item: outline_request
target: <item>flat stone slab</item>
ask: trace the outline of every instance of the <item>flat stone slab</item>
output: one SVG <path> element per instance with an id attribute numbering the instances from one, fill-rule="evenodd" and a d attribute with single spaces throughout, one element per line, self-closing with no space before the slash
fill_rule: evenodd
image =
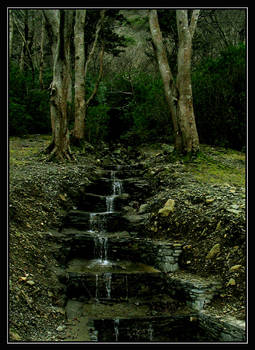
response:
<path id="1" fill-rule="evenodd" d="M 218 316 L 212 315 L 205 310 L 199 311 L 199 321 L 200 325 L 206 332 L 211 339 L 220 341 L 225 342 L 246 342 L 246 322 L 235 318 L 230 316 Z"/>
<path id="2" fill-rule="evenodd" d="M 123 231 L 129 222 L 122 216 L 120 212 L 88 212 L 81 210 L 70 210 L 65 218 L 64 223 L 64 227 L 69 227 L 77 228 L 81 230 L 106 231 L 111 232 L 118 231 L 123 229 Z"/>
<path id="3" fill-rule="evenodd" d="M 70 261 L 66 268 L 65 281 L 61 281 L 67 285 L 67 294 L 68 298 L 77 298 L 81 301 L 90 299 L 121 300 L 119 299 L 126 300 L 131 297 L 145 297 L 159 294 L 165 292 L 165 282 L 161 272 L 152 267 L 140 263 L 136 263 L 125 261 L 117 262 L 93 260 L 88 261 L 80 259 L 75 259 Z"/>
<path id="4" fill-rule="evenodd" d="M 165 276 L 169 291 L 172 296 L 175 296 L 181 299 L 185 299 L 188 305 L 192 307 L 197 310 L 202 310 L 206 304 L 212 300 L 214 296 L 219 294 L 221 289 L 221 285 L 220 281 L 214 280 L 211 278 L 205 278 L 181 271 L 177 271 L 176 273 L 170 273 Z"/>
<path id="5" fill-rule="evenodd" d="M 106 342 L 104 341 L 119 342 L 179 342 L 183 341 L 186 342 L 197 341 L 205 336 L 203 330 L 199 328 L 199 321 L 192 313 L 184 315 L 166 316 L 118 318 L 112 319 L 109 318 L 89 320 L 90 330 L 91 337 L 93 341 Z"/>

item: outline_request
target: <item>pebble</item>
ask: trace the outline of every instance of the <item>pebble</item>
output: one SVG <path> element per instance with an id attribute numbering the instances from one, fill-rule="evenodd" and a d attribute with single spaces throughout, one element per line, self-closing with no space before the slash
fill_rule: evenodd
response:
<path id="1" fill-rule="evenodd" d="M 60 332 L 64 330 L 66 326 L 60 326 L 62 325 L 58 326 L 56 330 Z"/>

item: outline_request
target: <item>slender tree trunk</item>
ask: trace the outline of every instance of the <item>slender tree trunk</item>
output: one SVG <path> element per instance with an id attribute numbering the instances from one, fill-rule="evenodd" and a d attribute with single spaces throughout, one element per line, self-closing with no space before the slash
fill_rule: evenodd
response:
<path id="1" fill-rule="evenodd" d="M 177 93 L 172 73 L 168 62 L 165 48 L 163 42 L 162 34 L 160 30 L 158 19 L 157 12 L 156 10 L 150 10 L 149 15 L 149 21 L 152 38 L 155 49 L 160 72 L 164 87 L 165 95 L 170 111 L 175 135 L 175 147 L 178 151 L 182 151 L 182 141 L 181 137 L 180 130 L 177 119 L 177 108 L 176 110 L 177 102 Z"/>
<path id="2" fill-rule="evenodd" d="M 73 132 L 74 139 L 77 141 L 84 139 L 85 121 L 86 106 L 85 99 L 85 50 L 84 35 L 86 14 L 86 10 L 76 10 L 74 33 L 75 57 L 75 83 L 74 87 L 75 95 L 75 120 Z"/>
<path id="3" fill-rule="evenodd" d="M 42 13 L 42 18 L 41 35 L 40 52 L 40 62 L 39 73 L 39 77 L 40 89 L 42 90 L 44 89 L 43 76 L 44 58 L 44 50 L 45 32 L 45 20 L 43 15 Z"/>
<path id="4" fill-rule="evenodd" d="M 57 159 L 62 160 L 66 159 L 71 160 L 72 156 L 70 147 L 67 112 L 67 102 L 71 83 L 70 64 L 70 44 L 72 24 L 72 18 L 73 12 L 70 10 L 43 10 L 46 22 L 46 28 L 51 41 L 53 61 L 53 80 L 51 84 L 50 108 L 51 112 L 52 134 L 52 141 L 47 150 L 50 154 L 50 159 L 55 155 Z"/>
<path id="5" fill-rule="evenodd" d="M 178 101 L 177 116 L 181 131 L 183 143 L 183 153 L 196 153 L 199 149 L 199 140 L 195 120 L 193 105 L 191 78 L 191 66 L 192 44 L 192 38 L 188 23 L 188 17 L 187 10 L 176 10 L 176 16 L 179 42 L 178 55 L 178 72 L 176 81 L 176 85 L 179 97 Z"/>
<path id="6" fill-rule="evenodd" d="M 13 33 L 14 29 L 13 20 L 13 15 L 11 10 L 9 10 L 9 58 L 11 59 L 12 54 L 13 40 Z"/>
<path id="7" fill-rule="evenodd" d="M 156 10 L 150 10 L 149 15 L 149 23 L 153 42 L 156 52 L 159 68 L 164 86 L 165 95 L 171 113 L 175 136 L 175 147 L 178 152 L 185 153 L 196 153 L 199 149 L 199 143 L 193 108 L 191 80 L 190 70 L 191 66 L 192 38 L 195 30 L 199 12 L 200 11 L 194 9 L 190 25 L 190 28 L 188 24 L 187 10 L 176 10 L 179 43 L 178 52 L 178 72 L 176 82 L 174 80 L 167 58 L 162 36 L 160 29 Z"/>

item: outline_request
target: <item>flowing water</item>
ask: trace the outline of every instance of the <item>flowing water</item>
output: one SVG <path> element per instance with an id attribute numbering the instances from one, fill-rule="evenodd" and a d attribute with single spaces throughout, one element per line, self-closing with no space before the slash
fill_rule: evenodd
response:
<path id="1" fill-rule="evenodd" d="M 107 212 L 112 213 L 114 212 L 114 201 L 116 197 L 122 193 L 122 184 L 120 180 L 118 179 L 116 179 L 116 173 L 115 171 L 111 171 L 112 190 L 113 191 L 112 195 L 107 196 L 106 198 L 106 202 Z"/>

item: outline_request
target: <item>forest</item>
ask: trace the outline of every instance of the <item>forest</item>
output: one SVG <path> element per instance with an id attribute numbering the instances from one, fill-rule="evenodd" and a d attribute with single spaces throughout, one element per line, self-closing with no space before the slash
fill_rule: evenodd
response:
<path id="1" fill-rule="evenodd" d="M 9 157 L 7 266 L 8 284 L 6 340 L 8 344 L 47 344 L 129 343 L 136 344 L 156 342 L 173 344 L 248 343 L 247 304 L 248 293 L 246 156 L 247 136 L 247 8 L 71 8 L 8 8 L 8 153 Z"/>
<path id="2" fill-rule="evenodd" d="M 245 10 L 202 9 L 195 19 L 192 42 L 187 43 L 183 33 L 178 32 L 175 10 L 158 10 L 154 15 L 152 10 L 149 18 L 148 10 L 85 10 L 47 11 L 30 9 L 32 10 L 10 10 L 9 75 L 9 136 L 17 136 L 35 134 L 55 133 L 52 123 L 55 117 L 53 110 L 55 89 L 52 84 L 60 84 L 65 104 L 59 107 L 65 115 L 57 117 L 63 120 L 62 132 L 71 140 L 66 142 L 59 154 L 67 152 L 68 144 L 77 146 L 83 139 L 94 145 L 101 141 L 113 143 L 122 142 L 126 144 L 160 141 L 174 144 L 177 132 L 182 139 L 183 129 L 188 127 L 180 117 L 173 117 L 173 108 L 182 100 L 179 95 L 191 95 L 193 125 L 197 129 L 196 142 L 228 147 L 238 150 L 245 150 L 246 142 L 246 23 Z M 193 90 L 185 93 L 177 85 L 179 80 L 187 79 L 183 76 L 188 76 Z M 187 62 L 181 62 L 181 44 L 189 46 L 190 56 Z M 152 36 L 153 15 L 156 19 L 161 39 Z M 170 84 L 174 101 L 172 109 L 165 97 Z M 160 58 L 158 54 L 162 49 L 166 64 L 159 64 Z M 191 21 L 192 10 L 188 10 L 183 21 Z M 170 72 L 169 78 L 161 71 L 168 68 Z M 49 148 L 49 152 L 54 150 L 54 140 Z M 180 120 L 180 125 L 175 124 L 174 119 Z M 60 77 L 61 69 L 66 78 Z M 188 73 L 183 74 L 185 65 Z M 185 151 L 185 144 L 179 150 Z"/>

